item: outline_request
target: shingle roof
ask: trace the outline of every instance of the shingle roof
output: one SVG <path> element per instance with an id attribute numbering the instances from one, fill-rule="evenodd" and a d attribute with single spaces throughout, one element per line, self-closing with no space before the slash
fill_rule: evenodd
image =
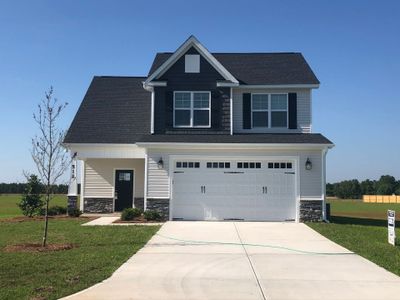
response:
<path id="1" fill-rule="evenodd" d="M 212 134 L 189 134 L 183 135 L 179 134 L 159 135 L 149 135 L 143 136 L 137 141 L 145 143 L 147 142 L 176 143 L 257 143 L 280 144 L 334 144 L 321 134 L 298 133 L 282 134 L 270 133 L 268 134 L 236 134 L 232 135 Z"/>
<path id="2" fill-rule="evenodd" d="M 150 132 L 151 98 L 151 94 L 147 91 L 143 89 L 142 83 L 147 77 L 94 77 L 86 94 L 70 127 L 64 140 L 64 143 L 135 143 L 139 137 Z"/>
<path id="3" fill-rule="evenodd" d="M 320 84 L 318 80 L 301 53 L 211 53 L 241 84 L 254 85 L 273 85 L 296 84 Z M 151 74 L 167 60 L 173 53 L 157 53 L 150 70 L 149 75 Z"/>

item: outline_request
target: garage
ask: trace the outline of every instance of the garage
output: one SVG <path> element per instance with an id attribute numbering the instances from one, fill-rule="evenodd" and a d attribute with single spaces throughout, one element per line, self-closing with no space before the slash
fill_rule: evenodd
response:
<path id="1" fill-rule="evenodd" d="M 172 219 L 179 220 L 236 220 L 259 221 L 292 221 L 296 219 L 296 160 L 287 158 L 255 159 L 241 158 L 231 159 L 224 158 L 214 159 L 182 159 L 173 160 L 172 195 L 172 202 L 171 207 Z"/>

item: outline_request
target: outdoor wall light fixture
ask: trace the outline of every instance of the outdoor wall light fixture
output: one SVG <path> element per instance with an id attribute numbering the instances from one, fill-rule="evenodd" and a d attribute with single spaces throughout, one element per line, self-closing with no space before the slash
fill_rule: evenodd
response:
<path id="1" fill-rule="evenodd" d="M 160 157 L 159 161 L 157 163 L 158 169 L 163 169 L 164 165 L 164 163 L 162 157 Z"/>
<path id="2" fill-rule="evenodd" d="M 311 170 L 312 168 L 312 163 L 308 157 L 305 164 L 306 171 L 307 170 Z"/>

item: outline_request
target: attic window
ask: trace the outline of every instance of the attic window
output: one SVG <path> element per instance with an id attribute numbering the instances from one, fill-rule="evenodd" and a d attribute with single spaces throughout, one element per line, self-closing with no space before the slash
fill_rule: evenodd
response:
<path id="1" fill-rule="evenodd" d="M 185 55 L 185 73 L 200 73 L 200 55 L 191 55 L 187 54 L 189 55 Z"/>

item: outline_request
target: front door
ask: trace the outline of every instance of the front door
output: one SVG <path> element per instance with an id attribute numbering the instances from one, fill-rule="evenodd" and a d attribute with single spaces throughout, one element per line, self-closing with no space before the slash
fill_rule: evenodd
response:
<path id="1" fill-rule="evenodd" d="M 115 211 L 121 211 L 125 208 L 129 208 L 133 207 L 133 183 L 134 177 L 133 179 L 134 174 L 133 170 L 116 170 L 115 175 Z"/>

